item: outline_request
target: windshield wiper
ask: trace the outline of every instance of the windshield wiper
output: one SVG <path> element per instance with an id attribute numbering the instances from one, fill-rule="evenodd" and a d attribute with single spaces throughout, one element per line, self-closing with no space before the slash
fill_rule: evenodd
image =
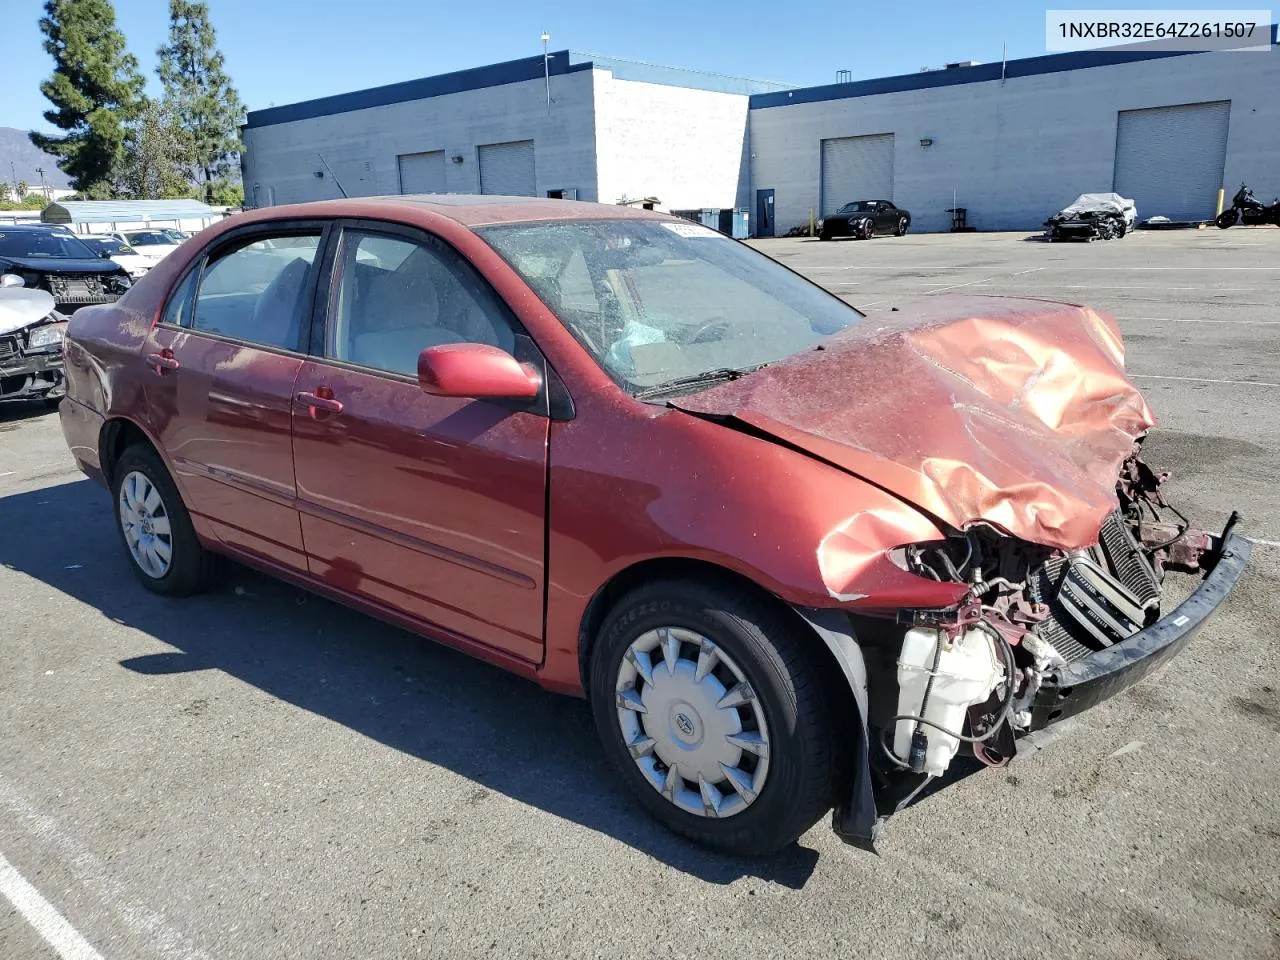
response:
<path id="1" fill-rule="evenodd" d="M 640 401 L 673 392 L 688 387 L 736 380 L 767 365 L 762 363 L 748 368 L 718 368 L 687 376 L 674 379 L 639 390 L 633 396 Z"/>

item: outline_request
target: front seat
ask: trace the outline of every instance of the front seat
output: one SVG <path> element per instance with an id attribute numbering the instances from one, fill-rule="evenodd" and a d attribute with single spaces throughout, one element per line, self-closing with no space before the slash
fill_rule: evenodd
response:
<path id="1" fill-rule="evenodd" d="M 294 259 L 279 272 L 262 293 L 255 304 L 247 339 L 280 346 L 291 351 L 300 349 L 302 306 L 302 293 L 311 263 L 300 257 Z"/>

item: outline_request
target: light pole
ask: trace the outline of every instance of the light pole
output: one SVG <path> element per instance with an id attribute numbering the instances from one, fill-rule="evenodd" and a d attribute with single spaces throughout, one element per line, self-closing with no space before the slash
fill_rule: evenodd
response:
<path id="1" fill-rule="evenodd" d="M 41 192 L 47 201 L 50 199 L 48 189 L 45 182 L 43 167 L 37 167 L 36 171 L 40 177 L 41 185 Z"/>
<path id="2" fill-rule="evenodd" d="M 544 30 L 541 35 L 541 40 L 544 50 L 544 76 L 546 92 L 546 102 L 548 116 L 550 113 L 551 101 L 549 81 L 549 63 L 548 44 L 551 36 Z"/>

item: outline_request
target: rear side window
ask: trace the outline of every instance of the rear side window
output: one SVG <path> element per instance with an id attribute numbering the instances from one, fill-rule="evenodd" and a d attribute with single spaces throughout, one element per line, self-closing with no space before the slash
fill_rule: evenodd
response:
<path id="1" fill-rule="evenodd" d="M 199 285 L 189 326 L 194 329 L 250 343 L 296 351 L 300 349 L 305 320 L 303 315 L 309 283 L 322 235 L 318 231 L 274 237 L 255 237 L 253 241 L 220 252 L 206 264 Z"/>

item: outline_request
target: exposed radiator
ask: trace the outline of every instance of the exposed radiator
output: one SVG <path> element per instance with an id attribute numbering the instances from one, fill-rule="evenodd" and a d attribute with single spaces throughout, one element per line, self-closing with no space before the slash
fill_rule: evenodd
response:
<path id="1" fill-rule="evenodd" d="M 1158 617 L 1160 589 L 1157 577 L 1117 512 L 1109 517 L 1102 527 L 1099 546 L 1082 554 L 1052 560 L 1037 571 L 1031 582 L 1032 599 L 1050 605 L 1050 616 L 1040 625 L 1038 633 L 1068 662 L 1073 662 L 1133 635 Z"/>

